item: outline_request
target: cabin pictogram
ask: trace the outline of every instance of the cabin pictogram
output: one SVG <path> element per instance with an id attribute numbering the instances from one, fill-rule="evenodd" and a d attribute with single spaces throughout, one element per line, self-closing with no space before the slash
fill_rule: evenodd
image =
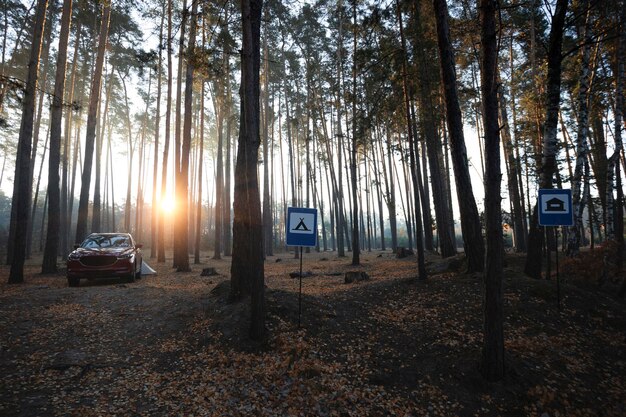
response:
<path id="1" fill-rule="evenodd" d="M 300 221 L 297 226 L 293 229 L 292 230 L 306 231 L 310 231 L 310 228 L 309 230 L 304 222 L 304 218 L 300 218 Z"/>
<path id="2" fill-rule="evenodd" d="M 538 201 L 540 205 L 538 212 L 538 221 L 540 226 L 571 226 L 575 223 L 572 208 L 572 194 L 570 189 L 540 189 L 538 195 Z"/>
<path id="3" fill-rule="evenodd" d="M 562 200 L 558 198 L 553 198 L 547 201 L 546 202 L 546 206 L 545 211 L 548 212 L 562 212 L 566 211 L 565 208 L 565 202 Z"/>

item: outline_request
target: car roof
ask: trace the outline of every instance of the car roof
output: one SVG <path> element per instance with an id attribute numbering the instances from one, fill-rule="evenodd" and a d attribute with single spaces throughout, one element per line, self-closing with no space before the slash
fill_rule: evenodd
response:
<path id="1" fill-rule="evenodd" d="M 92 236 L 131 236 L 130 233 L 118 232 L 120 233 L 112 232 L 106 232 L 104 233 L 92 233 L 87 237 Z"/>
<path id="2" fill-rule="evenodd" d="M 122 236 L 131 239 L 131 241 L 135 241 L 130 233 L 125 233 L 121 232 L 119 233 L 111 232 L 107 232 L 105 233 L 92 233 L 85 238 L 86 239 L 92 238 L 97 236 L 108 237 Z"/>

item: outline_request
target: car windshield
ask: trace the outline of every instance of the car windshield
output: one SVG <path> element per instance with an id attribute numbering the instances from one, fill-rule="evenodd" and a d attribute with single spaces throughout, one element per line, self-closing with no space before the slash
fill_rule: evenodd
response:
<path id="1" fill-rule="evenodd" d="M 96 235 L 92 236 L 89 236 L 81 245 L 82 248 L 90 249 L 107 248 L 123 248 L 131 246 L 130 238 L 125 235 Z"/>

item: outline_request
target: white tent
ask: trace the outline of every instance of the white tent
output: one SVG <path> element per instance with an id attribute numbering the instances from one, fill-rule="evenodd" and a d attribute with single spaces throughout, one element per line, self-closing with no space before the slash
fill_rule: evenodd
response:
<path id="1" fill-rule="evenodd" d="M 156 274 L 156 271 L 149 266 L 145 261 L 143 261 L 141 267 L 141 274 L 144 275 L 152 275 Z"/>

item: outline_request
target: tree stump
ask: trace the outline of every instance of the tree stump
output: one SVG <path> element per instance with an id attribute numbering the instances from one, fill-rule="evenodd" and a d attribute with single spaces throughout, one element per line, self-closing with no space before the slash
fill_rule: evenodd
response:
<path id="1" fill-rule="evenodd" d="M 204 268 L 201 273 L 201 276 L 205 277 L 206 276 L 213 276 L 218 275 L 217 271 L 216 270 L 214 267 L 210 267 L 208 268 Z"/>
<path id="2" fill-rule="evenodd" d="M 414 254 L 413 250 L 405 248 L 406 247 L 398 247 L 396 251 L 396 257 L 399 259 L 414 255 Z"/>
<path id="3" fill-rule="evenodd" d="M 369 279 L 369 275 L 365 272 L 361 271 L 347 271 L 344 276 L 344 280 L 346 284 L 356 282 L 364 281 Z"/>
<path id="4" fill-rule="evenodd" d="M 303 272 L 302 273 L 302 277 L 310 277 L 314 275 L 315 274 L 311 271 L 305 271 Z M 298 278 L 300 275 L 300 273 L 298 272 L 292 272 L 288 275 L 292 278 Z"/>

